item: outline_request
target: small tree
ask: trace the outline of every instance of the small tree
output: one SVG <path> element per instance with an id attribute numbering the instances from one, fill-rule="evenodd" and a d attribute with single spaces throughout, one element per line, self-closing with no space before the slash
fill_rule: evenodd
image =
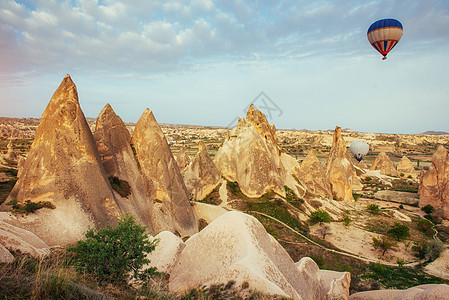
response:
<path id="1" fill-rule="evenodd" d="M 388 230 L 388 234 L 393 237 L 397 239 L 398 241 L 401 240 L 405 239 L 405 238 L 410 236 L 409 230 L 410 231 L 409 227 L 400 223 L 395 223 L 392 227 L 392 228 Z"/>
<path id="2" fill-rule="evenodd" d="M 380 240 L 374 237 L 373 238 L 373 245 L 374 249 L 378 249 L 382 251 L 382 256 L 384 256 L 386 252 L 396 246 L 395 242 L 393 241 L 389 238 L 385 236 L 381 236 Z"/>
<path id="3" fill-rule="evenodd" d="M 151 252 L 156 248 L 157 240 L 150 242 L 143 226 L 135 224 L 133 216 L 125 216 L 118 221 L 117 227 L 111 228 L 101 228 L 96 233 L 93 229 L 89 229 L 85 234 L 86 240 L 78 241 L 76 246 L 68 248 L 68 251 L 73 254 L 74 264 L 79 272 L 93 274 L 102 282 L 125 282 L 128 278 L 130 272 L 133 278 L 143 280 L 148 279 L 149 275 L 156 272 L 156 268 L 150 268 L 144 271 L 139 270 L 145 265 L 150 262 L 146 257 L 147 253 Z"/>
<path id="4" fill-rule="evenodd" d="M 311 213 L 310 220 L 314 223 L 320 223 L 320 225 L 323 223 L 327 223 L 331 222 L 331 218 L 329 214 L 326 211 L 322 210 L 318 210 Z"/>
<path id="5" fill-rule="evenodd" d="M 320 227 L 317 231 L 318 234 L 321 235 L 322 239 L 326 239 L 324 238 L 328 235 L 331 235 L 330 228 L 329 226 L 322 226 L 324 227 Z"/>
<path id="6" fill-rule="evenodd" d="M 425 206 L 420 209 L 426 213 L 426 214 L 430 214 L 434 212 L 435 210 L 435 208 L 431 205 L 429 204 Z"/>
<path id="7" fill-rule="evenodd" d="M 374 214 L 379 214 L 380 210 L 378 205 L 374 204 L 371 204 L 367 205 L 367 207 L 368 211 Z"/>

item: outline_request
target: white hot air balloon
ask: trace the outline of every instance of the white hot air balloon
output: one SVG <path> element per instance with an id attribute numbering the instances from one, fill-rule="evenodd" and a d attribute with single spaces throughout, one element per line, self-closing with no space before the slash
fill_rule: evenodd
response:
<path id="1" fill-rule="evenodd" d="M 369 151 L 369 146 L 366 142 L 362 141 L 354 141 L 350 146 L 350 151 L 356 159 L 356 160 L 360 162 Z"/>

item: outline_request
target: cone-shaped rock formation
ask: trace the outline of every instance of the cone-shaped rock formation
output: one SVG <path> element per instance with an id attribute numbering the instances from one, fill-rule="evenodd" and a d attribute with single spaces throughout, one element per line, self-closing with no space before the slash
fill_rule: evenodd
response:
<path id="1" fill-rule="evenodd" d="M 197 155 L 194 159 L 182 172 L 187 189 L 189 194 L 193 200 L 198 201 L 203 200 L 206 196 L 212 192 L 215 187 L 221 182 L 221 174 L 208 154 L 206 147 L 202 141 L 200 140 Z"/>
<path id="2" fill-rule="evenodd" d="M 419 206 L 423 207 L 427 205 L 431 205 L 438 211 L 442 212 L 442 216 L 447 219 L 449 219 L 449 155 L 448 150 L 443 146 L 441 144 L 432 157 L 432 163 L 428 170 L 421 174 L 420 178 L 419 193 L 420 197 Z"/>
<path id="3" fill-rule="evenodd" d="M 330 183 L 333 196 L 336 200 L 354 200 L 352 193 L 352 185 L 359 185 L 360 183 L 350 159 L 345 142 L 341 134 L 341 127 L 336 126 L 333 136 L 333 142 L 331 150 L 328 157 L 326 172 Z"/>
<path id="4" fill-rule="evenodd" d="M 399 174 L 403 173 L 405 177 L 412 176 L 410 177 L 416 178 L 417 176 L 417 174 L 413 165 L 411 161 L 405 156 L 403 156 L 399 162 L 397 166 L 397 170 Z"/>
<path id="5" fill-rule="evenodd" d="M 89 226 L 102 226 L 115 224 L 121 213 L 101 163 L 93 137 L 79 104 L 77 89 L 71 78 L 67 75 L 54 94 L 42 116 L 27 158 L 24 165 L 19 179 L 8 197 L 6 203 L 14 199 L 21 203 L 30 200 L 31 202 L 44 201 L 50 202 L 57 208 L 53 209 L 43 208 L 38 211 L 38 215 L 23 218 L 18 225 L 35 233 L 50 245 L 71 243 L 81 238 Z"/>
<path id="6" fill-rule="evenodd" d="M 115 196 L 120 207 L 123 212 L 136 216 L 141 223 L 149 227 L 150 231 L 152 227 L 151 223 L 152 217 L 152 200 L 146 194 L 144 182 L 133 153 L 131 146 L 131 136 L 122 119 L 117 115 L 108 103 L 100 113 L 97 119 L 94 137 L 106 174 L 111 182 L 113 187 Z"/>
<path id="7" fill-rule="evenodd" d="M 176 161 L 180 169 L 181 170 L 185 169 L 190 163 L 191 162 L 190 158 L 186 152 L 184 148 L 181 148 L 176 157 Z"/>
<path id="8" fill-rule="evenodd" d="M 326 175 L 326 171 L 312 151 L 311 151 L 304 160 L 301 164 L 298 176 L 304 184 L 309 192 L 319 197 L 327 198 L 332 200 L 332 194 L 330 184 L 328 179 Z"/>
<path id="9" fill-rule="evenodd" d="M 388 156 L 383 150 L 377 157 L 373 163 L 370 168 L 370 170 L 380 170 L 380 173 L 383 175 L 397 176 L 398 174 L 397 170 L 393 163 Z"/>
<path id="10" fill-rule="evenodd" d="M 151 110 L 146 109 L 137 123 L 132 138 L 132 143 L 135 149 L 137 159 L 141 167 L 142 172 L 147 193 L 154 200 L 153 207 L 153 228 L 156 233 L 166 230 L 176 233 L 182 236 L 190 236 L 198 231 L 197 219 L 190 204 L 186 188 L 178 166 L 174 158 L 164 135 Z"/>

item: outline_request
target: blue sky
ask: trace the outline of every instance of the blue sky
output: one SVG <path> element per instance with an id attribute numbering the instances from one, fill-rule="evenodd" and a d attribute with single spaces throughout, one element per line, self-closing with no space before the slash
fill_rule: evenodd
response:
<path id="1" fill-rule="evenodd" d="M 68 1 L 46 0 L 0 0 L 0 116 L 21 117 L 40 117 L 53 93 L 66 74 L 70 74 L 77 85 L 82 108 L 86 116 L 96 117 L 105 104 L 109 102 L 124 121 L 136 122 L 146 107 L 151 108 L 159 122 L 170 123 L 227 126 L 244 113 L 245 108 L 255 100 L 256 107 L 264 102 L 255 98 L 263 91 L 277 110 L 269 119 L 278 128 L 325 130 L 338 126 L 366 132 L 418 133 L 428 130 L 449 130 L 449 1 L 408 1 L 284 1 L 202 0 L 182 1 L 172 0 L 156 1 L 74 0 Z M 368 44 L 366 32 L 371 23 L 381 18 L 397 18 L 404 26 L 404 36 L 386 61 Z"/>

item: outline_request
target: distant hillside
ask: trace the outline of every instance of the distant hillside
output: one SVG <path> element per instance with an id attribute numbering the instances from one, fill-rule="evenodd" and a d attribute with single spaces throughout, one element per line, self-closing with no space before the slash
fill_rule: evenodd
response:
<path id="1" fill-rule="evenodd" d="M 447 135 L 449 134 L 448 132 L 440 131 L 428 131 L 421 133 L 424 135 Z"/>

